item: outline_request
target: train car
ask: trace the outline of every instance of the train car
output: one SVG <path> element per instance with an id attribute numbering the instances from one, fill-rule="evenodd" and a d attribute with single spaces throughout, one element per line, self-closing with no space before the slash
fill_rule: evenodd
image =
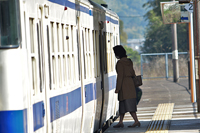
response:
<path id="1" fill-rule="evenodd" d="M 115 68 L 116 60 L 113 52 L 112 47 L 119 44 L 119 17 L 112 11 L 89 0 L 0 0 L 0 133 L 85 133 L 100 132 L 105 125 L 110 123 L 113 119 L 117 117 L 118 107 L 117 96 L 114 92 L 116 84 L 116 75 Z"/>

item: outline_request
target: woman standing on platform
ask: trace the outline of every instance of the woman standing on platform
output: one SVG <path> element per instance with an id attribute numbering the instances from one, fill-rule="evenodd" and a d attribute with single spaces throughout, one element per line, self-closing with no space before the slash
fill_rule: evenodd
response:
<path id="1" fill-rule="evenodd" d="M 122 45 L 118 45 L 114 47 L 113 48 L 114 52 L 117 59 L 119 59 L 116 65 L 117 79 L 117 81 L 115 93 L 118 93 L 119 107 L 119 109 L 120 119 L 118 124 L 113 127 L 116 128 L 124 127 L 123 120 L 124 116 L 126 112 L 129 112 L 135 121 L 136 122 L 132 125 L 128 126 L 129 127 L 136 127 L 136 126 L 140 127 L 140 123 L 138 120 L 136 112 L 137 111 L 136 96 L 136 92 L 134 83 L 132 77 L 135 76 L 135 72 L 133 68 L 133 64 L 131 60 L 127 58 L 126 52 Z"/>

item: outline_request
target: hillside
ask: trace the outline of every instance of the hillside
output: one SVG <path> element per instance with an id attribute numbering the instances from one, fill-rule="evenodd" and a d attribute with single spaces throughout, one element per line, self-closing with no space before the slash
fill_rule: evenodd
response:
<path id="1" fill-rule="evenodd" d="M 143 16 L 147 11 L 141 6 L 149 0 L 103 0 L 108 4 L 108 8 L 112 10 L 117 13 L 120 18 L 124 23 L 124 30 L 127 34 L 128 35 L 128 39 L 139 39 L 144 38 L 145 26 L 146 28 L 147 23 L 143 17 Z M 97 0 L 92 0 L 95 1 L 99 1 Z"/>

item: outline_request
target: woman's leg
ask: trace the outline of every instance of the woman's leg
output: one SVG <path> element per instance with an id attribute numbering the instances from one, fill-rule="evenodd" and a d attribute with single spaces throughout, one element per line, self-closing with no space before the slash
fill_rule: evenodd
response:
<path id="1" fill-rule="evenodd" d="M 136 112 L 130 112 L 131 115 L 135 121 L 135 122 L 133 125 L 127 126 L 133 128 L 137 126 L 140 127 L 140 122 L 138 120 Z"/>
<path id="2" fill-rule="evenodd" d="M 137 116 L 136 112 L 130 112 L 131 115 L 135 121 L 135 123 L 138 123 L 139 122 Z"/>
<path id="3" fill-rule="evenodd" d="M 124 127 L 123 121 L 125 113 L 124 114 L 120 114 L 120 119 L 118 124 L 112 127 L 117 128 Z"/>
<path id="4" fill-rule="evenodd" d="M 119 124 L 123 123 L 123 121 L 125 113 L 124 114 L 120 114 L 120 117 Z"/>

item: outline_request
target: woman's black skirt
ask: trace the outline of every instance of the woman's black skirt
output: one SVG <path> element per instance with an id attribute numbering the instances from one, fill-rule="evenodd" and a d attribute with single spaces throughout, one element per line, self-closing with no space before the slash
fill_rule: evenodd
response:
<path id="1" fill-rule="evenodd" d="M 128 99 L 121 101 L 119 101 L 119 113 L 122 114 L 126 113 L 127 112 L 136 112 L 137 110 L 136 98 L 131 98 L 133 99 Z"/>

